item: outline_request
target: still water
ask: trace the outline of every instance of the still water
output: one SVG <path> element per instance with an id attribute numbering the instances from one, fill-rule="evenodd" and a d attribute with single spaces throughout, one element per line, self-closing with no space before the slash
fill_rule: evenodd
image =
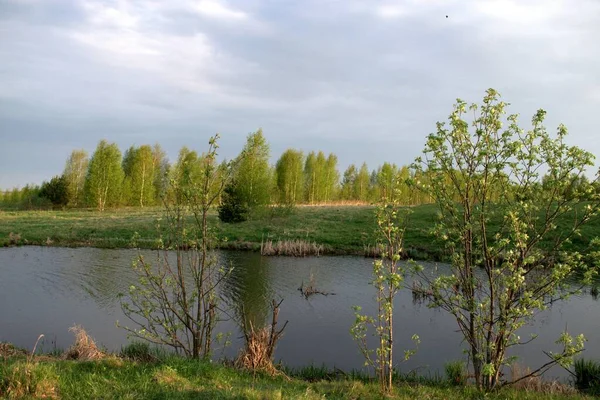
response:
<path id="1" fill-rule="evenodd" d="M 0 249 L 0 341 L 6 341 L 31 349 L 40 333 L 46 335 L 42 346 L 45 351 L 67 348 L 74 339 L 67 329 L 74 324 L 82 325 L 102 346 L 116 352 L 128 342 L 126 332 L 116 326 L 116 320 L 127 326 L 129 321 L 122 313 L 117 295 L 136 280 L 131 268 L 132 261 L 138 254 L 137 250 L 114 250 L 82 248 L 19 247 Z M 225 284 L 222 295 L 235 304 L 243 304 L 246 312 L 259 319 L 267 318 L 271 299 L 283 299 L 279 321 L 289 323 L 276 351 L 276 359 L 290 366 L 325 365 L 346 370 L 361 368 L 364 362 L 349 332 L 354 319 L 352 306 L 360 305 L 367 314 L 374 311 L 374 291 L 370 286 L 371 260 L 359 257 L 311 257 L 305 258 L 263 257 L 256 253 L 223 251 L 218 253 L 219 261 L 235 267 Z M 395 323 L 395 350 L 399 363 L 404 349 L 414 347 L 410 337 L 414 334 L 420 335 L 421 343 L 415 356 L 399 366 L 405 372 L 415 370 L 423 374 L 442 372 L 444 363 L 465 357 L 455 321 L 442 311 L 430 309 L 425 305 L 413 303 L 411 291 L 402 291 L 397 297 Z M 565 302 L 556 303 L 548 310 L 538 315 L 534 323 L 523 328 L 519 335 L 525 339 L 531 334 L 540 334 L 536 340 L 517 351 L 522 365 L 536 367 L 548 360 L 542 351 L 560 351 L 554 342 L 566 326 L 572 334 L 584 333 L 588 339 L 584 357 L 600 359 L 600 304 L 589 294 L 584 293 Z M 234 321 L 220 323 L 219 331 L 231 333 L 232 345 L 215 354 L 233 358 L 241 345 L 240 334 Z M 315 295 L 306 300 L 297 289 L 300 285 L 309 281 L 312 273 L 319 290 L 336 294 L 327 296 Z M 559 368 L 553 368 L 547 376 L 565 378 L 568 374 Z M 148 258 L 154 257 L 155 252 L 143 251 Z M 424 263 L 424 268 L 433 268 L 433 264 Z"/>

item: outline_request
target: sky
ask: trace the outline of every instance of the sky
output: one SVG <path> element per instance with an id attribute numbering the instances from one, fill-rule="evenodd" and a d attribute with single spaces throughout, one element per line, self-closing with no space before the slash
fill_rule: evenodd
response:
<path id="1" fill-rule="evenodd" d="M 101 138 L 117 143 L 123 151 L 132 145 L 161 143 L 172 162 L 183 145 L 202 153 L 211 135 L 221 133 L 220 157 L 231 159 L 239 153 L 249 133 L 261 127 L 270 145 L 273 164 L 286 148 L 334 152 L 339 158 L 340 173 L 350 164 L 366 161 L 371 169 L 387 161 L 402 165 L 409 164 L 422 152 L 426 136 L 434 130 L 436 121 L 445 121 L 458 97 L 468 102 L 480 102 L 487 88 L 495 88 L 510 105 L 509 113 L 520 113 L 522 126 L 527 128 L 536 109 L 547 110 L 547 128 L 553 132 L 561 122 L 569 128 L 568 144 L 581 146 L 600 157 L 600 137 L 597 132 L 600 103 L 600 0 L 408 0 L 404 1 L 310 0 L 146 0 L 123 1 L 75 0 L 0 0 L 0 188 L 37 184 L 61 173 L 71 150 L 83 148 L 91 154 Z"/>

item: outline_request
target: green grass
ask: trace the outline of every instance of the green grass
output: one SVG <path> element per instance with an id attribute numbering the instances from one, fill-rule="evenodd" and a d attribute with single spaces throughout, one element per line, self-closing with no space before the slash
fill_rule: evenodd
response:
<path id="1" fill-rule="evenodd" d="M 309 380 L 279 376 L 273 377 L 241 371 L 219 364 L 173 357 L 150 363 L 135 362 L 114 357 L 110 357 L 101 361 L 69 361 L 48 357 L 38 357 L 30 362 L 23 356 L 14 356 L 0 362 L 0 397 L 5 398 L 118 399 L 338 399 L 485 399 L 592 399 L 586 396 L 575 394 L 544 393 L 512 389 L 505 389 L 484 395 L 471 386 L 455 387 L 442 383 L 396 382 L 392 396 L 386 397 L 381 395 L 377 384 L 365 380 L 348 377 L 321 380 L 317 379 Z"/>
<path id="2" fill-rule="evenodd" d="M 131 247 L 131 239 L 136 231 L 140 238 L 138 242 L 141 247 L 152 248 L 156 246 L 159 234 L 156 225 L 157 219 L 161 218 L 163 211 L 159 208 L 137 209 L 133 208 L 111 210 L 103 212 L 88 210 L 42 211 L 8 211 L 0 212 L 0 246 L 10 244 L 9 233 L 20 234 L 17 244 L 65 246 L 85 246 L 111 248 Z M 290 213 L 280 214 L 266 212 L 249 221 L 236 224 L 226 224 L 219 221 L 215 213 L 210 214 L 210 222 L 215 228 L 221 247 L 259 249 L 261 241 L 269 239 L 302 239 L 316 242 L 325 246 L 330 253 L 362 253 L 365 245 L 372 243 L 375 224 L 372 207 L 339 206 L 341 207 L 299 207 Z"/>
<path id="3" fill-rule="evenodd" d="M 574 367 L 575 381 L 575 386 L 579 390 L 583 392 L 600 396 L 600 363 L 592 360 L 585 360 L 584 358 L 575 360 L 573 367 Z"/>
<path id="4" fill-rule="evenodd" d="M 64 246 L 85 246 L 109 248 L 124 248 L 133 246 L 131 240 L 135 233 L 139 234 L 138 246 L 146 248 L 156 248 L 159 235 L 156 224 L 163 214 L 160 208 L 124 208 L 101 212 L 90 210 L 41 211 L 0 211 L 0 247 L 13 243 L 20 244 Z M 364 254 L 365 248 L 374 244 L 376 226 L 373 206 L 302 206 L 294 209 L 290 213 L 266 211 L 245 222 L 234 224 L 220 223 L 215 212 L 210 214 L 210 223 L 214 228 L 221 248 L 245 249 L 257 250 L 263 240 L 304 240 L 322 245 L 326 254 Z M 440 246 L 429 233 L 436 220 L 437 209 L 435 205 L 414 206 L 406 234 L 405 244 L 411 257 L 417 259 L 444 259 L 444 253 Z M 583 227 L 580 237 L 574 238 L 570 248 L 585 251 L 585 246 L 591 238 L 600 234 L 600 220 L 596 219 Z M 568 226 L 572 221 L 566 216 L 558 224 Z M 498 224 L 490 221 L 491 232 Z"/>

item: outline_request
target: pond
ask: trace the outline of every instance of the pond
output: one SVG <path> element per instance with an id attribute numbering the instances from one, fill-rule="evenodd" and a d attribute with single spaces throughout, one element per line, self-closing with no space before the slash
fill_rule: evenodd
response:
<path id="1" fill-rule="evenodd" d="M 122 313 L 117 295 L 136 280 L 131 268 L 132 261 L 138 254 L 137 250 L 115 250 L 83 248 L 17 247 L 0 249 L 0 340 L 31 349 L 40 334 L 44 334 L 43 350 L 66 349 L 74 339 L 67 329 L 74 324 L 82 325 L 97 342 L 112 351 L 117 351 L 128 342 L 126 332 L 116 326 L 116 320 L 126 325 L 130 322 Z M 367 314 L 374 311 L 374 289 L 369 286 L 372 260 L 359 257 L 309 257 L 305 258 L 263 257 L 256 253 L 224 251 L 218 253 L 219 261 L 235 267 L 223 290 L 224 296 L 239 304 L 250 314 L 263 318 L 267 316 L 271 298 L 283 299 L 279 321 L 289 323 L 276 351 L 276 359 L 290 366 L 323 365 L 348 370 L 362 367 L 364 362 L 349 332 L 354 319 L 352 306 L 360 305 Z M 399 366 L 404 372 L 415 371 L 421 374 L 443 373 L 444 363 L 465 358 L 455 320 L 445 313 L 414 302 L 410 291 L 402 291 L 397 298 L 395 320 L 395 352 L 400 362 L 404 349 L 414 347 L 410 337 L 414 334 L 420 335 L 421 343 L 415 356 Z M 566 326 L 571 334 L 584 333 L 588 339 L 584 355 L 588 358 L 600 358 L 600 304 L 587 292 L 566 301 L 554 303 L 552 307 L 537 316 L 536 321 L 520 330 L 520 336 L 525 339 L 531 334 L 540 334 L 536 340 L 517 351 L 520 364 L 534 368 L 548 360 L 543 351 L 560 351 L 554 342 Z M 241 344 L 240 332 L 231 320 L 220 324 L 219 331 L 231 333 L 233 344 L 214 355 L 234 358 Z M 319 290 L 336 294 L 327 296 L 317 295 L 305 299 L 298 290 L 300 285 L 309 281 L 312 273 Z M 569 373 L 556 367 L 546 376 L 565 378 Z M 148 257 L 155 256 L 153 251 L 142 251 Z M 423 263 L 425 268 L 434 268 L 433 264 Z"/>

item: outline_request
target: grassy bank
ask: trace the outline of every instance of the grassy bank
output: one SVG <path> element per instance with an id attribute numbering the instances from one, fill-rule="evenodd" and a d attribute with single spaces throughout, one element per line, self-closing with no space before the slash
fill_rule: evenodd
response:
<path id="1" fill-rule="evenodd" d="M 20 211 L 0 212 L 0 246 L 14 244 L 21 245 L 84 246 L 111 248 L 123 248 L 131 246 L 131 239 L 136 231 L 140 238 L 138 242 L 141 247 L 152 248 L 156 247 L 158 234 L 157 221 L 162 215 L 162 210 L 158 208 L 137 209 L 136 208 L 111 210 L 100 212 L 89 210 L 43 211 Z M 374 208 L 369 206 L 326 206 L 321 207 L 299 207 L 288 213 L 278 212 L 265 212 L 249 221 L 236 224 L 223 224 L 218 219 L 216 213 L 211 214 L 210 218 L 221 248 L 259 249 L 261 242 L 269 240 L 304 240 L 322 245 L 325 253 L 334 254 L 363 254 L 366 246 L 373 245 L 375 227 Z M 434 217 L 432 207 L 418 207 L 411 233 L 412 242 L 425 250 L 429 247 L 426 231 Z"/>
<path id="2" fill-rule="evenodd" d="M 321 245 L 325 254 L 364 254 L 366 249 L 375 243 L 375 226 L 374 208 L 370 206 L 301 206 L 288 213 L 267 211 L 249 221 L 236 224 L 224 224 L 219 221 L 215 212 L 210 217 L 221 248 L 259 250 L 261 242 L 284 240 L 290 241 L 301 240 Z M 138 246 L 146 248 L 156 248 L 158 235 L 157 222 L 162 216 L 161 208 L 131 208 L 99 212 L 91 210 L 42 211 L 0 211 L 0 246 L 15 244 L 20 245 L 85 246 L 111 248 L 122 248 L 131 247 L 131 239 L 136 231 L 139 235 Z M 415 206 L 406 235 L 406 247 L 410 249 L 410 257 L 421 259 L 442 257 L 443 253 L 428 232 L 436 220 L 437 208 L 433 205 Z M 574 238 L 572 246 L 582 251 L 584 244 L 600 233 L 600 221 L 595 220 L 584 227 L 581 237 Z M 570 220 L 566 217 L 562 223 L 569 224 Z"/>
<path id="3" fill-rule="evenodd" d="M 109 356 L 101 360 L 91 361 L 66 360 L 59 357 L 43 356 L 30 357 L 24 352 L 15 351 L 0 356 L 0 398 L 108 399 L 182 399 L 186 398 L 203 399 L 381 399 L 378 385 L 363 378 L 339 374 L 324 375 L 322 370 L 309 368 L 275 377 L 238 370 L 221 364 L 197 361 L 175 357 L 166 357 L 150 362 L 142 362 L 116 356 Z M 592 399 L 559 385 L 548 387 L 546 391 L 539 391 L 511 388 L 483 395 L 471 386 L 453 386 L 440 379 L 436 380 L 414 379 L 410 380 L 400 379 L 396 382 L 393 395 L 384 398 L 396 399 Z"/>

